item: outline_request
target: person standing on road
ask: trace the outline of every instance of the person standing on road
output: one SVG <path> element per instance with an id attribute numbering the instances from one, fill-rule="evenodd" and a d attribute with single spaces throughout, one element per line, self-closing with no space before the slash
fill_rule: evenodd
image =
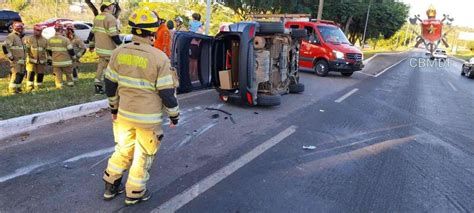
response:
<path id="1" fill-rule="evenodd" d="M 39 25 L 35 25 L 34 28 L 33 34 L 25 38 L 25 43 L 27 50 L 27 54 L 28 56 L 26 68 L 27 72 L 27 80 L 28 78 L 27 86 L 27 90 L 31 91 L 34 89 L 39 89 L 42 85 L 46 68 L 47 56 L 46 50 L 48 41 L 42 36 L 42 32 L 45 27 Z M 36 81 L 34 80 L 36 76 Z"/>
<path id="2" fill-rule="evenodd" d="M 156 37 L 154 43 L 154 47 L 159 49 L 165 53 L 169 58 L 171 54 L 171 40 L 170 31 L 167 26 L 165 20 L 161 19 L 160 20 L 160 25 L 157 30 L 156 35 Z"/>
<path id="3" fill-rule="evenodd" d="M 21 91 L 22 82 L 26 72 L 25 64 L 27 55 L 26 47 L 23 41 L 24 33 L 24 24 L 20 22 L 16 22 L 12 24 L 13 28 L 13 32 L 6 37 L 5 42 L 2 46 L 3 53 L 6 55 L 9 60 L 11 65 L 10 74 L 10 81 L 8 89 L 10 93 L 20 93 Z"/>
<path id="4" fill-rule="evenodd" d="M 129 24 L 132 28 L 132 42 L 124 45 L 113 51 L 109 65 L 105 73 L 104 83 L 112 115 L 112 119 L 116 126 L 115 130 L 116 142 L 115 151 L 109 160 L 103 178 L 105 185 L 104 200 L 111 200 L 117 195 L 123 192 L 121 180 L 124 172 L 130 168 L 126 186 L 125 205 L 133 205 L 150 198 L 151 192 L 145 187 L 150 176 L 149 171 L 163 137 L 162 124 L 162 111 L 166 112 L 170 119 L 170 127 L 174 128 L 178 123 L 180 113 L 176 96 L 177 78 L 175 71 L 171 69 L 170 61 L 164 53 L 152 46 L 155 32 L 159 26 L 157 14 L 146 8 L 134 10 L 129 19 Z"/>
<path id="5" fill-rule="evenodd" d="M 73 60 L 77 59 L 77 56 L 75 55 L 73 47 L 69 39 L 63 36 L 64 31 L 64 27 L 61 23 L 56 23 L 55 28 L 56 33 L 53 37 L 48 40 L 47 50 L 48 56 L 48 64 L 52 65 L 55 76 L 55 84 L 57 89 L 63 89 L 63 72 L 66 76 L 67 85 L 71 87 L 75 85 L 72 78 L 72 74 Z"/>
<path id="6" fill-rule="evenodd" d="M 95 48 L 96 52 L 99 56 L 99 62 L 97 68 L 95 79 L 95 94 L 103 94 L 103 74 L 108 64 L 113 50 L 118 46 L 122 44 L 122 42 L 119 36 L 119 32 L 117 24 L 117 20 L 113 14 L 115 4 L 108 2 L 103 2 L 100 7 L 101 13 L 95 17 L 94 21 L 94 26 L 89 36 L 89 44 L 91 51 Z"/>
<path id="7" fill-rule="evenodd" d="M 75 34 L 75 30 L 73 25 L 72 24 L 68 24 L 67 26 L 66 24 L 66 37 L 70 40 L 74 50 L 76 57 L 76 58 L 73 62 L 73 71 L 72 73 L 73 77 L 73 81 L 76 82 L 78 81 L 79 61 L 79 59 L 83 56 L 86 51 L 86 47 L 84 42 L 77 36 Z"/>

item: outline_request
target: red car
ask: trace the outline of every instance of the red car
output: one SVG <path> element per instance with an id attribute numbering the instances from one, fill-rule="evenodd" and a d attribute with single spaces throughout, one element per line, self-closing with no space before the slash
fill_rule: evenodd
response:
<path id="1" fill-rule="evenodd" d="M 331 71 L 339 72 L 344 76 L 351 76 L 355 71 L 359 71 L 364 67 L 363 62 L 363 56 L 362 52 L 351 44 L 338 26 L 333 21 L 292 21 L 290 20 L 285 23 L 285 28 L 292 29 L 305 29 L 307 32 L 307 37 L 302 42 L 300 50 L 299 65 L 301 70 L 314 71 L 319 76 L 326 76 Z"/>
<path id="2" fill-rule="evenodd" d="M 58 22 L 63 22 L 67 21 L 72 22 L 73 20 L 65 18 L 53 18 L 49 19 L 45 21 L 38 24 L 38 25 L 46 27 L 54 27 L 54 25 Z"/>

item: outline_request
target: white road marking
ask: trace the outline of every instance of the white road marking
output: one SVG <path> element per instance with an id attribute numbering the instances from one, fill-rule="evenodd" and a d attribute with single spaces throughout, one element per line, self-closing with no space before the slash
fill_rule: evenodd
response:
<path id="1" fill-rule="evenodd" d="M 174 212 L 176 211 L 218 183 L 223 180 L 230 175 L 259 156 L 266 151 L 276 145 L 295 132 L 297 127 L 295 126 L 291 126 L 270 139 L 255 148 L 231 163 L 220 169 L 211 175 L 202 180 L 166 202 L 157 208 L 151 212 Z"/>
<path id="2" fill-rule="evenodd" d="M 337 103 L 340 103 L 346 99 L 359 90 L 360 89 L 355 88 L 353 89 L 344 95 L 334 101 Z"/>
<path id="3" fill-rule="evenodd" d="M 26 175 L 40 167 L 53 163 L 54 162 L 49 161 L 47 162 L 46 162 L 35 164 L 20 168 L 15 170 L 15 172 L 4 176 L 0 177 L 0 183 L 4 182 L 11 179 L 24 175 Z"/>
<path id="4" fill-rule="evenodd" d="M 407 57 L 403 59 L 392 65 L 385 69 L 381 72 L 375 75 L 374 77 L 377 77 L 389 70 L 402 62 L 408 58 L 410 57 Z"/>
<path id="5" fill-rule="evenodd" d="M 447 81 L 450 86 L 455 92 L 459 90 L 449 81 Z"/>
<path id="6" fill-rule="evenodd" d="M 62 162 L 65 163 L 69 163 L 74 162 L 80 160 L 84 158 L 88 158 L 95 157 L 110 153 L 114 151 L 114 147 L 110 147 L 110 148 L 103 149 L 87 153 L 82 154 L 66 160 Z"/>

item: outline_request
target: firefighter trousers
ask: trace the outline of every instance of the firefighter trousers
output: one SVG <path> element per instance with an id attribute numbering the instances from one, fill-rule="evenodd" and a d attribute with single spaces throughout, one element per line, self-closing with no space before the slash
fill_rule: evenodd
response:
<path id="1" fill-rule="evenodd" d="M 154 129 L 146 129 L 135 127 L 118 122 L 114 122 L 114 133 L 117 137 L 116 141 L 115 150 L 108 162 L 108 166 L 104 173 L 103 179 L 107 182 L 113 184 L 116 180 L 120 179 L 125 171 L 129 169 L 129 173 L 125 188 L 126 188 L 126 196 L 132 198 L 138 198 L 144 195 L 146 188 L 146 184 L 150 177 L 149 171 L 152 165 L 155 156 L 160 146 L 159 136 L 157 135 L 159 126 Z"/>
<path id="2" fill-rule="evenodd" d="M 36 87 L 42 86 L 44 75 L 46 69 L 46 65 L 44 64 L 36 64 L 30 63 L 26 65 L 27 75 L 28 83 L 27 81 L 27 86 L 30 87 L 34 85 Z M 35 80 L 36 78 L 36 82 Z"/>
<path id="3" fill-rule="evenodd" d="M 100 85 L 101 87 L 103 83 L 104 71 L 107 67 L 110 59 L 110 57 L 99 56 L 99 59 L 96 72 L 95 81 L 95 85 Z"/>
<path id="4" fill-rule="evenodd" d="M 11 65 L 10 74 L 10 78 L 9 89 L 12 90 L 18 89 L 21 88 L 23 79 L 25 74 L 25 66 L 21 64 L 12 63 Z"/>
<path id="5" fill-rule="evenodd" d="M 57 89 L 62 89 L 63 87 L 63 74 L 67 75 L 66 76 L 67 85 L 69 86 L 73 86 L 74 84 L 72 77 L 72 66 L 67 66 L 65 67 L 53 67 L 53 72 L 55 75 L 55 84 Z"/>

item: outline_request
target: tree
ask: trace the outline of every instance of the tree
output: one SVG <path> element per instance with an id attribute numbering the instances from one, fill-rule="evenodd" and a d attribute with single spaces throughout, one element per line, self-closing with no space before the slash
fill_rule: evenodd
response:
<path id="1" fill-rule="evenodd" d="M 364 29 L 368 5 L 372 4 L 368 25 L 367 39 L 383 37 L 388 38 L 394 35 L 404 24 L 409 12 L 409 6 L 401 2 L 393 0 L 325 0 L 324 5 L 323 19 L 332 20 L 339 24 L 346 34 L 351 42 L 354 43 L 362 37 Z M 317 1 L 311 0 L 296 0 L 292 1 L 284 0 L 224 0 L 225 5 L 231 8 L 237 13 L 243 15 L 251 13 L 309 13 L 316 17 L 318 9 Z"/>

